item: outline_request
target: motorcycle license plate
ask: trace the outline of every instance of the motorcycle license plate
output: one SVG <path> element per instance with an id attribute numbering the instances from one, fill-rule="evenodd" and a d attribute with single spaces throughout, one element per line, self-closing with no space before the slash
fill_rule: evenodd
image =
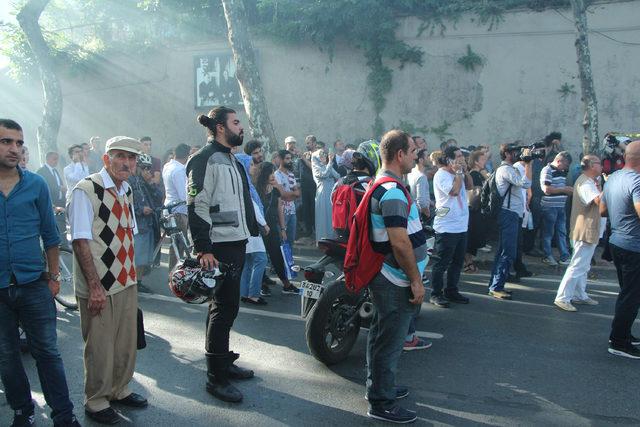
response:
<path id="1" fill-rule="evenodd" d="M 302 297 L 313 299 L 318 299 L 324 289 L 323 285 L 306 281 L 302 281 L 300 284 L 300 288 L 302 289 Z"/>

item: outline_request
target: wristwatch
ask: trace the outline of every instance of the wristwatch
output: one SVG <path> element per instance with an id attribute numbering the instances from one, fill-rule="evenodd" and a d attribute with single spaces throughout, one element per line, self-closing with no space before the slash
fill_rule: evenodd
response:
<path id="1" fill-rule="evenodd" d="M 49 273 L 49 280 L 55 281 L 56 282 L 60 282 L 61 277 L 61 273 L 57 273 L 55 274 Z"/>
<path id="2" fill-rule="evenodd" d="M 281 227 L 281 231 L 287 231 L 287 227 Z"/>

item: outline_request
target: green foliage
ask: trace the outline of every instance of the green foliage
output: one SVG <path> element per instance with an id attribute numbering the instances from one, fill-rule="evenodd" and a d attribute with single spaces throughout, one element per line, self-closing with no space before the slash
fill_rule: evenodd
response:
<path id="1" fill-rule="evenodd" d="M 461 65 L 468 71 L 475 71 L 475 67 L 481 67 L 484 63 L 483 58 L 472 50 L 470 45 L 467 45 L 467 50 L 465 55 L 459 58 L 457 62 Z"/>
<path id="2" fill-rule="evenodd" d="M 576 94 L 575 86 L 574 84 L 570 84 L 566 82 L 561 85 L 560 89 L 557 90 L 560 94 L 561 99 L 566 99 L 569 95 Z"/>
<path id="3" fill-rule="evenodd" d="M 400 129 L 412 135 L 421 134 L 425 135 L 427 134 L 431 134 L 438 138 L 442 142 L 453 135 L 449 132 L 450 125 L 452 124 L 445 120 L 440 126 L 431 127 L 425 126 L 427 125 L 420 126 L 408 121 L 400 120 L 399 124 L 392 127 L 395 128 Z"/>

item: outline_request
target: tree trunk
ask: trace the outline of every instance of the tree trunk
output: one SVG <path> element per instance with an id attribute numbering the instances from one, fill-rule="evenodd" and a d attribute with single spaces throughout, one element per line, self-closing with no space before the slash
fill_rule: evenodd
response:
<path id="1" fill-rule="evenodd" d="M 268 111 L 259 72 L 256 63 L 255 55 L 248 30 L 248 25 L 243 0 L 222 0 L 223 7 L 228 29 L 228 38 L 231 46 L 236 67 L 236 77 L 239 83 L 246 113 L 248 117 L 250 130 L 254 138 L 262 142 L 265 151 L 276 150 L 278 145 Z"/>
<path id="2" fill-rule="evenodd" d="M 574 16 L 576 29 L 576 40 L 575 42 L 581 87 L 581 94 L 584 107 L 584 117 L 583 124 L 584 130 L 583 143 L 583 154 L 599 154 L 600 148 L 598 133 L 598 113 L 596 95 L 593 80 L 591 65 L 590 51 L 588 41 L 588 32 L 586 12 L 586 0 L 571 0 L 571 4 Z"/>
<path id="3" fill-rule="evenodd" d="M 54 68 L 53 59 L 49 48 L 43 36 L 42 31 L 38 22 L 42 12 L 50 0 L 29 0 L 18 13 L 17 18 L 19 24 L 26 36 L 29 45 L 38 63 L 44 98 L 44 106 L 42 122 L 37 131 L 37 138 L 40 162 L 44 163 L 46 152 L 51 151 L 57 151 L 57 138 L 60 126 L 63 108 L 63 100 L 60 84 Z"/>

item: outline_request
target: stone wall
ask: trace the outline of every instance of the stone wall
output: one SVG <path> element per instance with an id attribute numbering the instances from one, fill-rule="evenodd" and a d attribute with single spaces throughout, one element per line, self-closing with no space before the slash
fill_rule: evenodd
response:
<path id="1" fill-rule="evenodd" d="M 425 50 L 424 66 L 408 65 L 402 69 L 394 69 L 392 90 L 382 116 L 387 127 L 406 121 L 417 126 L 437 127 L 450 122 L 449 133 L 464 145 L 486 143 L 493 144 L 520 139 L 531 141 L 555 129 L 564 133 L 567 146 L 577 154 L 580 149 L 582 113 L 571 10 L 509 13 L 496 29 L 489 31 L 469 18 L 449 27 L 443 35 L 426 33 L 417 37 L 419 20 L 405 19 L 399 31 L 402 39 Z M 92 135 L 101 135 L 105 139 L 113 135 L 150 136 L 155 140 L 154 154 L 159 155 L 166 149 L 179 143 L 200 144 L 205 142 L 204 129 L 194 121 L 199 112 L 194 106 L 194 55 L 230 50 L 225 39 L 192 46 L 180 46 L 137 55 L 109 55 L 90 73 L 63 77 L 64 115 L 59 141 L 60 148 L 87 140 Z M 289 134 L 301 139 L 310 132 L 328 143 L 339 137 L 350 143 L 371 136 L 374 115 L 366 91 L 367 70 L 361 51 L 338 46 L 331 63 L 326 53 L 311 45 L 282 45 L 266 40 L 256 40 L 255 45 L 269 109 L 279 142 Z M 597 4 L 588 16 L 594 77 L 600 110 L 600 133 L 610 130 L 638 131 L 640 79 L 636 71 L 640 66 L 640 24 L 640 1 Z M 14 117 L 25 126 L 28 144 L 35 148 L 35 131 L 41 116 L 41 90 L 37 82 L 20 86 L 2 76 L 0 86 L 5 101 L 0 106 L 0 116 Z M 466 70 L 456 61 L 465 54 L 467 45 L 484 58 L 484 65 L 472 71 Z M 574 86 L 575 92 L 562 97 L 559 90 L 564 83 Z M 433 149 L 437 141 L 434 135 L 427 135 Z"/>

